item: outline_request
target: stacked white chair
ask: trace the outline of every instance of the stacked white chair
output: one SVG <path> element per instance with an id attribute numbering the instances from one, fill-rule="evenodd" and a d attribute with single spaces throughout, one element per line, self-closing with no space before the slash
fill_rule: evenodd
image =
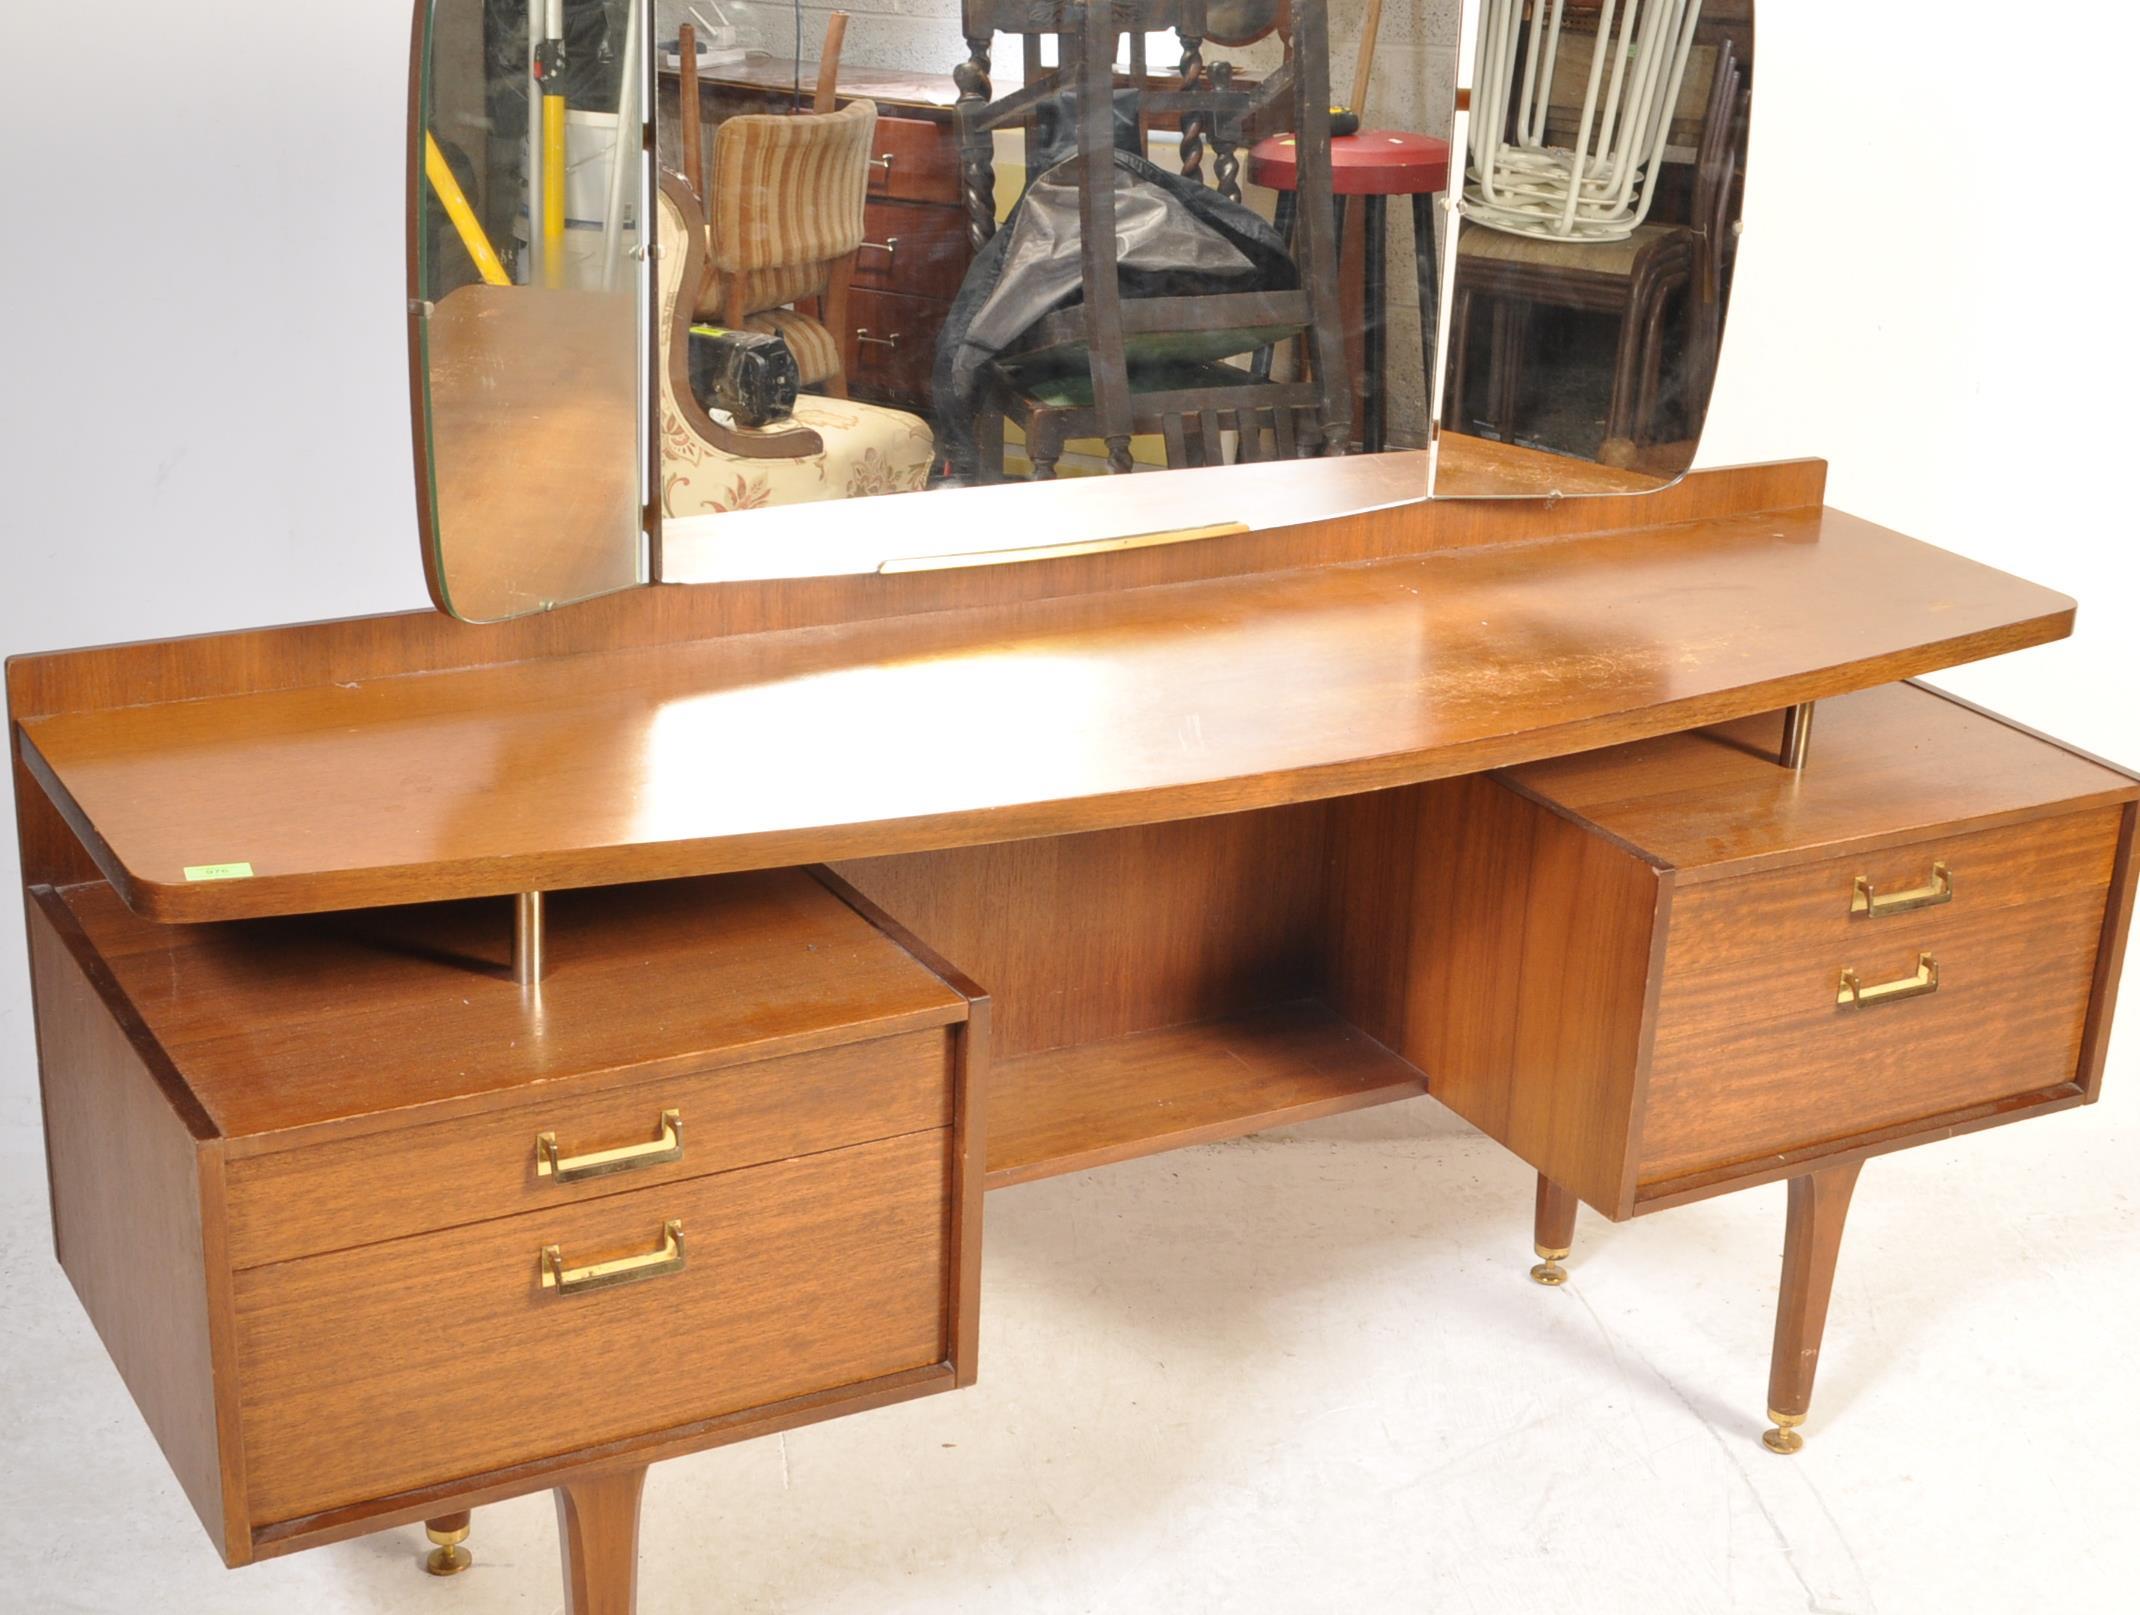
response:
<path id="1" fill-rule="evenodd" d="M 1594 36 L 1563 33 L 1564 0 L 1533 0 L 1527 27 L 1524 0 L 1483 0 L 1475 70 L 1464 210 L 1471 219 L 1505 232 L 1548 239 L 1607 241 L 1624 239 L 1645 221 L 1654 191 L 1648 181 L 1664 153 L 1700 19 L 1701 0 L 1603 0 Z M 1572 145 L 1548 145 L 1546 125 L 1565 38 L 1590 46 L 1587 82 Z"/>

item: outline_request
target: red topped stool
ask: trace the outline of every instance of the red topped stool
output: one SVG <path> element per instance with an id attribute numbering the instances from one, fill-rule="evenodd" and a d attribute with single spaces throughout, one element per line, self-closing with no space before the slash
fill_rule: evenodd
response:
<path id="1" fill-rule="evenodd" d="M 1448 188 L 1450 143 L 1427 135 L 1401 131 L 1363 130 L 1330 141 L 1339 238 L 1342 243 L 1347 199 L 1364 198 L 1366 254 L 1362 278 L 1364 368 L 1369 378 L 1362 418 L 1363 450 L 1378 453 L 1386 446 L 1386 391 L 1380 384 L 1385 366 L 1387 278 L 1384 249 L 1387 199 L 1407 195 L 1412 201 L 1423 359 L 1428 411 L 1431 415 L 1438 294 L 1438 267 L 1432 221 L 1433 198 Z M 1297 160 L 1293 135 L 1278 135 L 1259 141 L 1249 153 L 1249 182 L 1278 192 L 1277 230 L 1290 246 L 1294 226 Z"/>

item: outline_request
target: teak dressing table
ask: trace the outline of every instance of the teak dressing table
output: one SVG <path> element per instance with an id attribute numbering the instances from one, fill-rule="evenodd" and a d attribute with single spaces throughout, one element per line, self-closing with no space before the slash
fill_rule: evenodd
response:
<path id="1" fill-rule="evenodd" d="M 1640 500 L 1426 503 L 1193 544 L 962 571 L 639 590 L 492 627 L 411 614 L 17 658 L 7 675 L 58 1256 L 211 1537 L 231 1565 L 418 1520 L 450 1545 L 484 1502 L 554 1488 L 575 1615 L 631 1609 L 643 1469 L 656 1459 L 974 1382 L 983 1191 L 1307 1117 L 1430 1094 L 1538 1169 L 1537 1278 L 1561 1278 L 1579 1202 L 1617 1220 L 1778 1177 L 1791 1182 L 1766 1441 L 1799 1446 L 1850 1189 L 1869 1156 L 2095 1099 L 2134 893 L 2135 777 L 1905 680 L 2068 633 L 2070 600 L 1823 507 L 1823 467 L 1806 461 L 1700 475 Z"/>

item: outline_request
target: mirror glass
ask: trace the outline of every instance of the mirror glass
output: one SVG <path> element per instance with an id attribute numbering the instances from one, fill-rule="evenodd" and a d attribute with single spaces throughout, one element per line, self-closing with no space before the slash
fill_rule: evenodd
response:
<path id="1" fill-rule="evenodd" d="M 428 576 L 438 605 L 467 621 L 499 620 L 634 585 L 648 578 L 643 532 L 645 255 L 640 246 L 648 189 L 644 109 L 648 103 L 648 0 L 419 0 L 413 109 L 412 316 L 419 399 L 418 468 Z"/>
<path id="2" fill-rule="evenodd" d="M 1692 465 L 1716 374 L 1739 237 L 1753 64 L 1753 0 L 1475 0 L 1469 27 L 1469 107 L 1462 120 L 1461 222 L 1450 243 L 1436 495 L 1464 496 L 1647 491 L 1677 478 Z"/>
<path id="3" fill-rule="evenodd" d="M 1424 497 L 1462 0 L 1120 0 L 1111 7 L 1010 0 L 909 0 L 848 15 L 762 0 L 655 0 L 658 265 L 655 316 L 662 577 L 676 581 L 883 569 L 1024 550 L 1073 533 L 1080 541 L 1279 524 Z"/>

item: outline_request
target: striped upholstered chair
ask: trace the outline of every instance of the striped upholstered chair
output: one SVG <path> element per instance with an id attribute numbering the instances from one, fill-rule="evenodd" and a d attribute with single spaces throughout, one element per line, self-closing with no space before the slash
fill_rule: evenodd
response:
<path id="1" fill-rule="evenodd" d="M 691 392 L 688 371 L 688 330 L 694 318 L 682 288 L 701 286 L 706 275 L 705 231 L 693 193 L 679 176 L 664 173 L 660 178 L 657 304 L 660 338 L 660 501 L 665 516 L 680 518 L 746 509 L 921 490 L 928 478 L 934 457 L 934 437 L 927 423 L 912 414 L 864 402 L 806 394 L 798 400 L 791 418 L 768 428 L 746 429 L 706 410 Z"/>
<path id="2" fill-rule="evenodd" d="M 695 305 L 698 316 L 730 327 L 783 335 L 799 364 L 802 386 L 844 397 L 853 333 L 846 316 L 847 289 L 863 234 L 864 206 L 876 112 L 873 102 L 855 101 L 840 111 L 803 115 L 740 115 L 723 121 L 714 135 L 707 211 L 709 218 L 707 273 Z M 791 306 L 813 296 L 822 299 L 822 320 Z"/>

